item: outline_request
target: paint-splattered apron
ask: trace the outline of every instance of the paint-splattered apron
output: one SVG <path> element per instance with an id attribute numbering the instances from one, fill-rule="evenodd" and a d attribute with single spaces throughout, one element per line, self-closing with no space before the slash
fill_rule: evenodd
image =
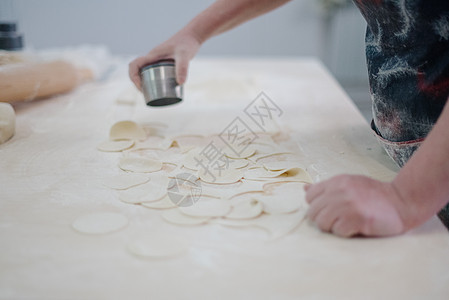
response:
<path id="1" fill-rule="evenodd" d="M 367 22 L 366 45 L 366 54 L 373 105 L 373 120 L 371 124 L 373 130 L 389 155 L 399 166 L 403 166 L 423 141 L 439 117 L 449 95 L 449 0 L 354 0 Z M 438 214 L 440 218 L 449 229 L 449 205 Z"/>

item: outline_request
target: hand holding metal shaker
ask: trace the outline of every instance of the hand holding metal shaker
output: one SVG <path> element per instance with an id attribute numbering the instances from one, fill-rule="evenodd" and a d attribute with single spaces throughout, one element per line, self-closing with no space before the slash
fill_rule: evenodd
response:
<path id="1" fill-rule="evenodd" d="M 148 106 L 165 106 L 178 103 L 182 101 L 183 93 L 183 87 L 177 83 L 176 78 L 175 65 L 174 60 L 163 60 L 143 67 L 140 72 L 142 83 L 142 89 L 146 102 Z"/>

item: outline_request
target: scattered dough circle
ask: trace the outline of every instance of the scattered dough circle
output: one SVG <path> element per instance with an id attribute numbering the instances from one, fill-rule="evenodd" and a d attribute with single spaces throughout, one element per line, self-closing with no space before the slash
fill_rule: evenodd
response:
<path id="1" fill-rule="evenodd" d="M 143 140 L 146 138 L 146 134 L 143 128 L 138 124 L 132 121 L 121 121 L 116 123 L 111 127 L 109 135 L 110 140 Z"/>
<path id="2" fill-rule="evenodd" d="M 104 234 L 117 231 L 125 227 L 128 223 L 128 219 L 124 216 L 120 214 L 111 212 L 100 212 L 98 213 L 94 213 L 83 215 L 79 217 L 72 223 L 72 227 L 77 231 L 81 233 L 90 234 Z"/>
<path id="3" fill-rule="evenodd" d="M 111 141 L 108 140 L 101 143 L 97 146 L 98 151 L 109 152 L 119 152 L 130 148 L 134 145 L 134 141 L 130 140 L 127 140 Z"/>
<path id="4" fill-rule="evenodd" d="M 162 215 L 162 216 L 167 222 L 178 225 L 199 225 L 205 223 L 206 223 L 212 218 L 208 217 L 194 217 L 183 214 L 179 209 L 172 209 L 165 211 Z"/>
<path id="5" fill-rule="evenodd" d="M 158 171 L 162 169 L 162 163 L 163 162 L 152 159 L 141 157 L 122 157 L 119 162 L 119 166 L 122 170 L 127 171 L 143 173 L 147 173 L 154 172 Z"/>

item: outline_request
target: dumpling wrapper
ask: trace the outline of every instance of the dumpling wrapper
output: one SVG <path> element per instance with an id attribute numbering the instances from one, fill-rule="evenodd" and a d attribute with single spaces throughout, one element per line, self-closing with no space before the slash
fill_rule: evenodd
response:
<path id="1" fill-rule="evenodd" d="M 205 199 L 204 197 L 200 197 L 198 201 L 187 207 L 180 207 L 179 210 L 184 214 L 188 216 L 195 217 L 219 217 L 227 215 L 231 210 L 231 205 L 228 200 L 216 199 Z"/>
<path id="2" fill-rule="evenodd" d="M 166 195 L 162 198 L 154 202 L 141 202 L 140 204 L 145 207 L 155 209 L 167 209 L 176 207 L 176 206 L 169 197 L 170 196 Z"/>
<path id="3" fill-rule="evenodd" d="M 305 208 L 303 205 L 303 201 L 301 201 L 301 195 L 282 195 L 276 194 L 278 195 L 257 195 L 253 197 L 263 204 L 263 211 L 269 214 L 281 214 L 290 213 L 296 211 L 301 208 Z"/>
<path id="4" fill-rule="evenodd" d="M 143 184 L 149 181 L 151 179 L 147 176 L 142 174 L 134 174 L 131 173 L 127 174 L 120 174 L 105 180 L 103 184 L 108 187 L 118 190 L 122 190 L 126 189 Z"/>
<path id="5" fill-rule="evenodd" d="M 145 140 L 147 136 L 145 131 L 142 126 L 132 121 L 121 121 L 114 124 L 111 128 L 109 134 L 109 139 L 114 141 L 115 140 L 135 140 L 133 141 Z"/>
<path id="6" fill-rule="evenodd" d="M 247 167 L 249 165 L 249 161 L 245 159 L 230 159 L 229 162 L 229 168 L 240 169 Z"/>
<path id="7" fill-rule="evenodd" d="M 72 227 L 77 231 L 81 233 L 90 234 L 104 234 L 117 231 L 125 227 L 128 223 L 128 219 L 124 216 L 120 214 L 111 212 L 100 212 L 96 213 L 92 213 L 80 216 L 72 223 Z"/>
<path id="8" fill-rule="evenodd" d="M 258 168 L 254 169 L 250 169 L 245 172 L 244 178 L 248 180 L 270 180 L 272 179 L 278 181 L 297 181 L 301 182 L 312 183 L 312 180 L 310 176 L 304 169 L 300 168 L 294 168 L 286 169 L 278 171 L 269 171 L 264 168 Z"/>
<path id="9" fill-rule="evenodd" d="M 306 210 L 299 210 L 293 213 L 273 215 L 263 214 L 256 218 L 244 220 L 238 220 L 222 218 L 218 218 L 211 221 L 211 223 L 219 224 L 224 226 L 239 227 L 256 227 L 265 230 L 269 233 L 271 240 L 278 239 L 283 237 L 287 235 L 299 227 L 305 218 L 306 214 Z"/>
<path id="10" fill-rule="evenodd" d="M 255 199 L 246 199 L 244 200 L 232 205 L 232 209 L 230 213 L 226 215 L 226 218 L 231 219 L 250 219 L 258 217 L 263 211 L 263 207 L 262 203 Z"/>
<path id="11" fill-rule="evenodd" d="M 122 157 L 119 162 L 119 166 L 122 170 L 127 171 L 142 173 L 149 173 L 158 171 L 162 169 L 162 162 L 157 160 L 152 159 L 143 157 L 133 157 L 129 156 L 131 157 Z"/>
<path id="12" fill-rule="evenodd" d="M 231 150 L 232 151 L 228 151 L 224 154 L 229 158 L 236 159 L 244 159 L 248 158 L 252 156 L 256 153 L 256 149 L 254 147 L 250 146 L 248 146 L 240 153 L 238 153 L 238 154 Z"/>
<path id="13" fill-rule="evenodd" d="M 130 148 L 134 145 L 134 141 L 130 140 L 122 140 L 114 141 L 106 140 L 108 141 L 104 141 L 98 145 L 97 146 L 97 150 L 105 152 L 119 152 Z"/>
<path id="14" fill-rule="evenodd" d="M 243 178 L 243 174 L 244 172 L 240 169 L 233 169 L 229 168 L 227 169 L 221 170 L 221 174 L 219 174 L 219 172 L 220 171 L 211 169 L 210 172 L 212 175 L 207 172 L 206 170 L 202 169 L 198 172 L 198 175 L 201 180 L 207 183 L 220 184 L 231 184 L 237 182 Z"/>
<path id="15" fill-rule="evenodd" d="M 136 204 L 144 202 L 152 202 L 160 200 L 167 194 L 167 187 L 159 184 L 154 184 L 151 180 L 150 182 L 125 190 L 119 192 L 119 199 L 123 202 L 127 203 Z"/>
<path id="16" fill-rule="evenodd" d="M 183 254 L 188 251 L 188 247 L 186 242 L 180 239 L 179 239 L 164 235 L 165 236 L 146 236 L 135 240 L 129 244 L 128 243 L 127 249 L 130 253 L 136 256 L 143 258 L 164 258 L 175 257 Z"/>
<path id="17" fill-rule="evenodd" d="M 198 225 L 206 223 L 212 218 L 208 217 L 194 217 L 184 214 L 177 208 L 169 210 L 163 212 L 162 216 L 164 220 L 170 223 L 178 225 Z"/>
<path id="18" fill-rule="evenodd" d="M 293 168 L 294 167 L 302 168 L 300 167 L 302 166 L 298 166 L 299 162 L 295 161 L 270 161 L 272 162 L 267 162 L 262 164 L 264 168 L 268 170 L 269 171 L 279 171 Z"/>

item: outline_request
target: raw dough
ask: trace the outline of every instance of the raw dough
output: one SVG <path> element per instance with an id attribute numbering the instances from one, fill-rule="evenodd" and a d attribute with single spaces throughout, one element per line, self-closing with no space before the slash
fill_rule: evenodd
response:
<path id="1" fill-rule="evenodd" d="M 80 216 L 72 223 L 72 227 L 77 231 L 81 233 L 90 234 L 104 234 L 112 232 L 117 231 L 125 227 L 128 223 L 128 219 L 124 216 L 120 214 L 111 212 L 99 212 L 97 213 L 92 213 Z"/>
<path id="2" fill-rule="evenodd" d="M 229 169 L 231 168 L 227 169 L 221 170 L 221 175 L 219 174 L 217 170 L 210 170 L 210 171 L 213 175 L 209 174 L 206 170 L 202 169 L 198 172 L 199 178 L 203 181 L 207 183 L 220 184 L 231 184 L 237 182 L 241 179 L 243 178 L 243 171 L 240 169 Z"/>
<path id="3" fill-rule="evenodd" d="M 13 107 L 8 103 L 0 103 L 0 144 L 1 144 L 7 141 L 14 135 L 15 131 L 15 113 Z"/>
<path id="4" fill-rule="evenodd" d="M 157 209 L 167 209 L 176 207 L 176 206 L 171 200 L 168 195 L 165 195 L 163 198 L 154 202 L 142 202 L 141 205 L 148 208 Z"/>
<path id="5" fill-rule="evenodd" d="M 166 221 L 173 224 L 182 225 L 198 225 L 206 223 L 212 218 L 208 217 L 194 217 L 186 215 L 183 213 L 177 208 L 169 210 L 163 212 L 162 216 Z"/>
<path id="6" fill-rule="evenodd" d="M 252 156 L 256 153 L 256 149 L 254 147 L 250 146 L 246 147 L 241 153 L 238 154 L 233 152 L 234 151 L 228 151 L 225 155 L 230 158 L 235 159 L 244 159 L 248 158 Z"/>
<path id="7" fill-rule="evenodd" d="M 152 159 L 141 157 L 133 157 L 129 156 L 131 157 L 124 157 L 120 159 L 119 166 L 122 170 L 127 171 L 143 173 L 147 173 L 154 172 L 158 171 L 162 169 L 162 162 Z"/>
<path id="8" fill-rule="evenodd" d="M 97 149 L 104 152 L 119 152 L 130 148 L 134 145 L 134 141 L 130 140 L 128 140 L 112 141 L 108 140 L 101 143 L 97 146 Z"/>
<path id="9" fill-rule="evenodd" d="M 122 202 L 135 204 L 145 202 L 154 202 L 162 199 L 167 193 L 167 187 L 156 184 L 150 181 L 150 182 L 136 186 L 126 190 L 119 191 L 119 198 Z"/>
<path id="10" fill-rule="evenodd" d="M 151 236 L 149 237 L 144 237 L 140 239 L 137 239 L 130 243 L 127 248 L 130 253 L 139 257 L 146 258 L 165 258 L 178 256 L 187 252 L 188 248 L 186 243 L 180 239 L 176 239 L 168 236 Z"/>
<path id="11" fill-rule="evenodd" d="M 111 127 L 109 135 L 110 140 L 135 140 L 133 141 L 143 140 L 146 138 L 146 134 L 143 128 L 138 124 L 132 121 L 121 121 L 116 123 Z"/>
<path id="12" fill-rule="evenodd" d="M 262 203 L 255 199 L 246 199 L 244 200 L 232 205 L 232 210 L 228 215 L 227 213 L 226 218 L 233 219 L 250 219 L 258 217 L 262 212 L 263 211 L 263 207 Z"/>
<path id="13" fill-rule="evenodd" d="M 127 189 L 134 186 L 137 186 L 147 182 L 151 179 L 146 176 L 147 175 L 138 174 L 134 174 L 130 173 L 132 174 L 121 174 L 105 180 L 104 185 L 114 189 L 121 190 Z"/>
<path id="14" fill-rule="evenodd" d="M 208 199 L 203 196 L 201 196 L 197 202 L 193 203 L 193 205 L 186 207 L 181 207 L 179 208 L 182 213 L 189 216 L 196 217 L 219 217 L 227 215 L 231 210 L 231 206 L 228 200 L 216 199 Z"/>

